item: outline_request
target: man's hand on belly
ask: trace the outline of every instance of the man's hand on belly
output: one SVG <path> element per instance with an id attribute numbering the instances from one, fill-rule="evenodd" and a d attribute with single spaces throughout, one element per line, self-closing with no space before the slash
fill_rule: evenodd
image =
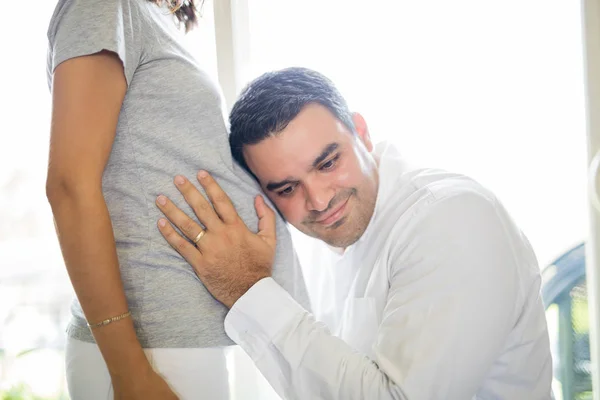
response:
<path id="1" fill-rule="evenodd" d="M 202 170 L 198 175 L 198 180 L 208 195 L 210 204 L 204 197 L 188 180 L 181 176 L 175 177 L 175 184 L 206 229 L 202 227 L 182 211 L 171 201 L 162 195 L 157 198 L 156 204 L 164 214 L 189 240 L 181 236 L 166 219 L 161 218 L 158 224 L 159 230 L 172 247 L 181 254 L 194 269 L 196 273 L 213 296 L 229 308 L 258 281 L 271 275 L 276 242 L 275 214 L 266 204 L 261 196 L 255 198 L 255 208 L 259 219 L 257 235 L 250 231 L 238 214 L 229 198 L 212 177 Z"/>

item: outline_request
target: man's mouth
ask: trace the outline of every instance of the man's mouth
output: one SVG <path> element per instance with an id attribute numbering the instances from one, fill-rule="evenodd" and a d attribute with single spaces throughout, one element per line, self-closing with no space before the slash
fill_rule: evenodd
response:
<path id="1" fill-rule="evenodd" d="M 314 221 L 324 226 L 329 226 L 333 224 L 343 217 L 344 213 L 346 209 L 346 206 L 349 200 L 350 195 L 346 200 L 342 202 L 332 210 L 325 215 Z"/>

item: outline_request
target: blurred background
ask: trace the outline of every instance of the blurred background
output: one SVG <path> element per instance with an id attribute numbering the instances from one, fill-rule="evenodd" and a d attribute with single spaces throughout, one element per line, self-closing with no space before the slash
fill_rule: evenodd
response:
<path id="1" fill-rule="evenodd" d="M 199 28 L 187 36 L 187 44 L 203 66 L 216 79 L 220 79 L 229 103 L 246 82 L 266 71 L 291 66 L 305 66 L 321 71 L 335 81 L 352 108 L 365 116 L 375 141 L 393 141 L 405 156 L 422 165 L 439 167 L 471 175 L 497 194 L 532 243 L 540 263 L 549 286 L 544 292 L 555 359 L 555 397 L 564 399 L 592 399 L 588 308 L 583 246 L 590 229 L 586 188 L 587 154 L 581 4 L 577 1 L 508 0 L 500 3 L 474 0 L 435 1 L 279 0 L 207 0 Z M 49 138 L 50 95 L 46 77 L 47 26 L 57 1 L 30 0 L 26 20 L 10 12 L 0 14 L 0 36 L 4 48 L 0 68 L 0 310 L 0 399 L 67 399 L 63 362 L 64 331 L 73 294 L 64 267 L 44 190 Z M 229 81 L 223 70 L 223 49 L 234 57 L 235 70 Z M 223 20 L 232 23 L 231 37 L 223 36 Z M 244 360 L 233 358 L 230 363 L 241 371 Z M 573 248 L 569 257 L 555 260 Z"/>

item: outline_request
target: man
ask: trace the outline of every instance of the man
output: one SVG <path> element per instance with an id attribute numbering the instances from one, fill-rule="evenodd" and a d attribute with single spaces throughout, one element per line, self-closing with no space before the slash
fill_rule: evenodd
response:
<path id="1" fill-rule="evenodd" d="M 292 226 L 324 243 L 315 252 L 309 270 L 320 269 L 328 276 L 316 290 L 309 281 L 316 320 L 269 277 L 274 242 L 273 213 L 260 196 L 254 204 L 260 221 L 257 235 L 247 230 L 218 184 L 204 171 L 198 177 L 215 210 L 187 179 L 179 188 L 195 211 L 205 230 L 168 202 L 161 210 L 197 247 L 185 240 L 163 218 L 158 225 L 168 242 L 184 256 L 216 299 L 231 308 L 225 321 L 226 333 L 249 354 L 281 397 L 296 399 L 549 399 L 552 369 L 546 322 L 540 295 L 540 272 L 531 246 L 494 195 L 466 176 L 409 166 L 391 145 L 373 146 L 366 122 L 360 114 L 350 112 L 345 101 L 328 79 L 313 71 L 295 68 L 265 74 L 247 87 L 232 110 L 230 143 L 235 159 L 256 177 L 269 199 Z"/>

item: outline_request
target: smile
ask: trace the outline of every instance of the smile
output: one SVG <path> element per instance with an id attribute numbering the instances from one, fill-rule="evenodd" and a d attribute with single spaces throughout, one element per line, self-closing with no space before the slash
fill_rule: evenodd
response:
<path id="1" fill-rule="evenodd" d="M 350 197 L 343 202 L 343 203 L 323 218 L 316 220 L 316 222 L 324 226 L 329 226 L 333 224 L 343 217 L 345 209 Z"/>

